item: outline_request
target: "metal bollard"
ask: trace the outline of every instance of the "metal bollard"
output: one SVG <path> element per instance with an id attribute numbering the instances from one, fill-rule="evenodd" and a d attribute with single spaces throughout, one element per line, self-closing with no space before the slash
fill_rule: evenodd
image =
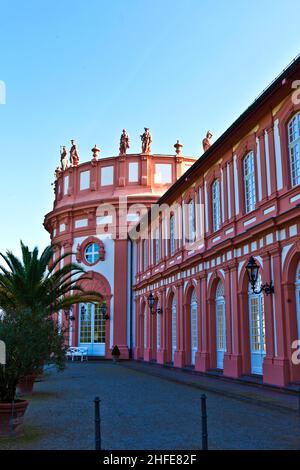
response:
<path id="1" fill-rule="evenodd" d="M 202 394 L 201 399 L 201 404 L 202 424 L 202 450 L 208 450 L 208 440 L 207 421 L 206 401 L 207 398 L 205 394 Z"/>
<path id="2" fill-rule="evenodd" d="M 95 450 L 101 450 L 101 431 L 100 412 L 100 401 L 99 397 L 96 397 L 94 401 L 95 405 Z"/>

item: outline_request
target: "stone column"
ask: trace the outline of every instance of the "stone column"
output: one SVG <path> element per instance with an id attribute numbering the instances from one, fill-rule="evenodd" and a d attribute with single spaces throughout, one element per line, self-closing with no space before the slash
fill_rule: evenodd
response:
<path id="1" fill-rule="evenodd" d="M 229 361 L 224 359 L 224 374 L 228 376 L 236 378 L 242 375 L 242 364 L 241 341 L 241 328 L 241 318 L 238 301 L 238 264 L 234 261 L 230 266 L 230 270 L 228 270 L 228 274 L 230 277 L 229 291 L 230 301 L 230 310 L 231 314 L 230 317 L 231 341 L 232 346 L 231 351 L 230 357 L 226 356 Z M 228 326 L 228 320 L 227 323 Z"/>
<path id="2" fill-rule="evenodd" d="M 137 360 L 140 358 L 141 354 L 141 347 L 140 340 L 141 342 L 140 331 L 140 298 L 136 295 L 135 302 L 135 321 L 136 325 L 135 328 L 135 342 L 134 355 L 134 359 Z"/>
<path id="3" fill-rule="evenodd" d="M 161 292 L 160 301 L 161 302 L 160 306 L 162 310 L 162 313 L 160 321 L 161 321 L 161 333 L 160 348 L 157 352 L 157 363 L 162 364 L 166 363 L 167 359 L 167 320 L 166 299 L 166 290 L 165 288 L 160 291 Z"/>
<path id="4" fill-rule="evenodd" d="M 177 330 L 177 345 L 176 350 L 174 356 L 174 366 L 181 368 L 185 365 L 185 345 L 184 339 L 185 331 L 184 322 L 183 299 L 183 283 L 181 280 L 176 286 L 176 290 L 177 296 L 176 300 L 177 320 L 176 324 Z"/>
<path id="5" fill-rule="evenodd" d="M 266 366 L 266 373 L 269 372 L 264 378 L 264 382 L 271 383 L 280 386 L 286 386 L 290 380 L 287 338 L 286 325 L 286 313 L 284 307 L 284 300 L 282 283 L 281 256 L 280 249 L 278 249 L 272 254 L 273 264 L 273 272 L 274 294 L 270 296 L 274 305 L 275 326 L 274 331 L 276 346 L 272 365 Z"/>
<path id="6" fill-rule="evenodd" d="M 202 323 L 202 345 L 199 359 L 195 366 L 196 370 L 202 371 L 203 372 L 207 371 L 210 367 L 209 337 L 209 324 L 207 298 L 207 277 L 206 273 L 200 274 L 200 288 L 201 294 L 200 313 L 202 320 L 201 325 Z"/>
<path id="7" fill-rule="evenodd" d="M 203 348 L 202 342 L 203 330 L 202 312 L 201 299 L 201 277 L 197 276 L 196 296 L 197 300 L 197 310 L 198 332 L 198 349 L 195 356 L 195 370 L 200 370 L 201 368 L 201 352 Z"/>
<path id="8" fill-rule="evenodd" d="M 114 344 L 117 344 L 120 350 L 122 359 L 129 359 L 129 354 L 127 342 L 127 287 L 126 282 L 124 286 L 124 276 L 127 272 L 127 264 L 128 252 L 127 239 L 116 239 L 114 244 L 115 248 L 114 275 L 114 309 L 113 340 Z M 125 278 L 127 281 L 127 276 Z"/>
<path id="9" fill-rule="evenodd" d="M 264 294 L 264 302 L 265 324 L 266 355 L 264 359 L 263 366 L 263 381 L 266 383 L 272 383 L 272 374 L 274 355 L 275 354 L 274 347 L 274 332 L 273 309 L 273 299 L 272 295 L 268 295 L 268 296 Z M 267 282 L 269 283 L 272 277 L 271 274 L 270 257 L 269 253 L 264 253 L 262 257 L 263 259 L 263 271 L 262 282 L 263 284 Z"/>

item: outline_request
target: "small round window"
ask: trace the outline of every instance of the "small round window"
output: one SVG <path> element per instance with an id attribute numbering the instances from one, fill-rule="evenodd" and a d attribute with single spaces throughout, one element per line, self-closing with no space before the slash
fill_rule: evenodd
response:
<path id="1" fill-rule="evenodd" d="M 92 264 L 96 263 L 99 259 L 100 258 L 99 247 L 96 243 L 91 243 L 86 247 L 85 252 L 85 259 L 87 263 Z"/>

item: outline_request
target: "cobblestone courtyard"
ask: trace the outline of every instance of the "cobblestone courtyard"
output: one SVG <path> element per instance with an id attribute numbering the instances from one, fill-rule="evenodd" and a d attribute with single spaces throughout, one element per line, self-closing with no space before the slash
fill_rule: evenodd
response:
<path id="1" fill-rule="evenodd" d="M 61 375 L 49 370 L 41 382 L 36 383 L 25 418 L 25 431 L 22 437 L 0 441 L 0 449 L 94 449 L 93 399 L 98 394 L 101 399 L 102 439 L 104 449 L 199 449 L 201 441 L 200 397 L 204 390 L 208 398 L 209 449 L 300 449 L 300 436 L 296 397 L 250 387 L 231 384 L 204 377 L 193 378 L 191 374 L 132 363 L 116 364 L 104 362 L 70 363 Z M 240 391 L 240 395 L 233 397 L 232 390 Z M 211 390 L 215 383 L 218 389 L 216 393 Z M 258 395 L 262 397 L 262 401 L 256 400 Z"/>

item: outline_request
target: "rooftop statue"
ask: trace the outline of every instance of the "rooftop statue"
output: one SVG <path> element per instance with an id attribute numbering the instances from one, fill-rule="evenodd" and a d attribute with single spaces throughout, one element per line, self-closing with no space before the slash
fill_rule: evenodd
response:
<path id="1" fill-rule="evenodd" d="M 178 139 L 177 141 L 174 145 L 175 150 L 178 157 L 182 156 L 182 151 L 183 145 Z"/>
<path id="2" fill-rule="evenodd" d="M 92 149 L 91 152 L 92 150 L 93 159 L 92 157 L 92 162 L 96 162 L 98 160 L 100 151 L 102 151 L 97 147 L 96 143 L 95 145 Z"/>
<path id="3" fill-rule="evenodd" d="M 79 155 L 77 150 L 77 146 L 75 142 L 75 140 L 71 140 L 70 158 L 71 165 L 74 167 L 77 167 L 79 163 Z"/>
<path id="4" fill-rule="evenodd" d="M 212 144 L 211 140 L 213 135 L 211 132 L 212 131 L 207 131 L 206 137 L 204 138 L 202 142 L 203 150 L 205 152 L 210 148 Z"/>
<path id="5" fill-rule="evenodd" d="M 64 171 L 69 167 L 68 156 L 66 148 L 66 146 L 63 146 L 62 149 L 61 153 L 60 151 L 61 161 L 61 170 Z"/>
<path id="6" fill-rule="evenodd" d="M 152 137 L 149 128 L 144 128 L 144 132 L 145 131 L 141 136 L 142 146 L 142 153 L 145 154 L 149 154 L 151 153 L 151 149 Z"/>
<path id="7" fill-rule="evenodd" d="M 58 166 L 55 170 L 55 178 L 56 180 L 60 177 L 62 173 L 62 169 Z"/>
<path id="8" fill-rule="evenodd" d="M 130 139 L 128 134 L 126 130 L 124 128 L 123 130 L 120 139 L 119 155 L 126 155 L 127 151 L 130 147 Z"/>

